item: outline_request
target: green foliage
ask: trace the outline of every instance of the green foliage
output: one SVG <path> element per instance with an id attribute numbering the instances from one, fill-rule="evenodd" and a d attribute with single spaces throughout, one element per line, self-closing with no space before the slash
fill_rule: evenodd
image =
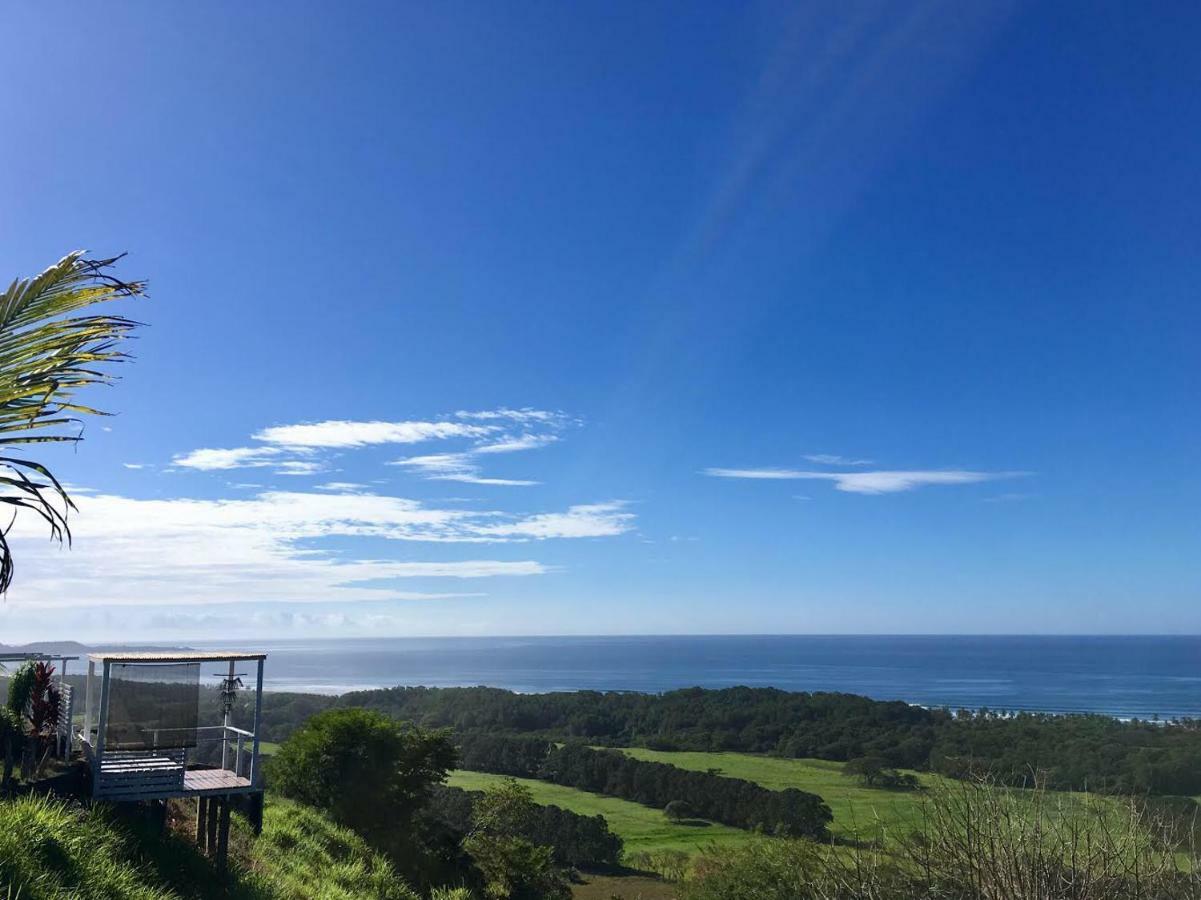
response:
<path id="1" fill-rule="evenodd" d="M 521 835 L 534 843 L 552 847 L 556 863 L 563 866 L 602 867 L 619 865 L 622 856 L 623 843 L 620 837 L 611 831 L 605 818 L 598 814 L 584 815 L 556 805 L 539 803 L 535 796 L 535 806 Z M 479 791 L 468 791 L 455 787 L 439 786 L 433 793 L 422 817 L 434 820 L 454 835 L 457 844 L 471 829 L 474 804 L 484 795 Z"/>
<path id="2" fill-rule="evenodd" d="M 679 850 L 692 854 L 708 844 L 743 844 L 752 838 L 751 833 L 719 824 L 693 820 L 687 823 L 671 823 L 664 816 L 662 810 L 613 797 L 534 780 L 519 779 L 539 804 L 557 806 L 583 816 L 591 817 L 602 816 L 610 829 L 622 839 L 625 855 L 666 850 Z M 481 791 L 498 782 L 503 776 L 459 770 L 450 774 L 449 785 L 473 792 Z"/>
<path id="3" fill-rule="evenodd" d="M 484 877 L 486 895 L 494 900 L 570 900 L 570 889 L 561 871 L 553 863 L 553 852 L 550 847 L 537 845 L 523 836 L 528 831 L 536 813 L 536 805 L 529 791 L 512 778 L 505 778 L 476 800 L 472 815 L 472 829 L 462 844 Z"/>
<path id="4" fill-rule="evenodd" d="M 462 737 L 463 758 L 482 770 L 511 775 L 515 763 L 520 759 L 539 760 L 536 770 L 518 773 L 584 790 L 608 794 L 659 808 L 686 796 L 698 816 L 743 829 L 760 829 L 776 834 L 822 838 L 833 816 L 819 796 L 792 788 L 774 792 L 749 781 L 679 768 L 668 763 L 639 760 L 615 750 L 599 750 L 571 742 L 557 746 L 545 741 L 537 754 L 526 751 L 532 739 L 470 734 Z M 520 745 L 517 752 L 508 750 L 508 744 Z"/>
<path id="5" fill-rule="evenodd" d="M 697 812 L 687 801 L 681 800 L 673 800 L 666 805 L 664 809 L 664 814 L 670 821 L 677 822 L 695 818 L 697 817 Z"/>
<path id="6" fill-rule="evenodd" d="M 368 847 L 362 838 L 349 829 L 337 825 L 317 811 L 291 801 L 272 797 L 265 806 L 263 834 L 250 845 L 251 860 L 259 882 L 268 888 L 272 897 L 320 900 L 416 900 L 416 896 L 396 874 L 388 861 Z"/>
<path id="7" fill-rule="evenodd" d="M 129 840 L 99 812 L 43 798 L 24 797 L 0 802 L 0 884 L 20 886 L 22 900 L 174 900 L 172 893 L 153 884 L 147 869 L 135 862 Z"/>
<path id="8" fill-rule="evenodd" d="M 405 830 L 435 784 L 442 781 L 457 758 L 447 732 L 426 730 L 402 723 L 374 711 L 353 708 L 328 710 L 311 717 L 267 762 L 268 785 L 282 795 L 328 812 L 336 822 L 353 828 L 378 847 L 389 843 Z"/>
<path id="9" fill-rule="evenodd" d="M 138 323 L 119 316 L 83 312 L 95 304 L 144 294 L 144 283 L 124 283 L 108 274 L 116 259 L 90 261 L 76 251 L 35 277 L 15 280 L 0 295 L 0 446 L 81 440 L 80 434 L 63 432 L 78 425 L 80 414 L 102 414 L 75 401 L 74 396 L 79 389 L 113 380 L 103 372 L 103 366 L 127 357 L 117 347 Z M 44 465 L 25 458 L 0 455 L 0 483 L 7 489 L 0 500 L 14 511 L 29 510 L 47 522 L 53 539 L 70 539 L 66 516 L 73 505 L 62 485 Z M 0 592 L 6 591 L 13 579 L 13 560 L 5 529 L 0 531 Z"/>
<path id="10" fill-rule="evenodd" d="M 867 787 L 891 790 L 914 790 L 920 787 L 920 783 L 913 774 L 901 772 L 890 766 L 885 758 L 877 756 L 868 756 L 849 760 L 843 768 L 844 775 L 857 777 L 861 784 Z"/>
<path id="11" fill-rule="evenodd" d="M 34 664 L 31 660 L 24 663 L 14 671 L 9 680 L 6 708 L 21 722 L 24 718 L 33 693 L 36 678 Z"/>
<path id="12" fill-rule="evenodd" d="M 933 710 L 845 694 L 792 692 L 741 687 L 722 690 L 687 689 L 659 695 L 583 692 L 521 695 L 493 688 L 398 688 L 349 694 L 339 702 L 373 708 L 431 726 L 451 726 L 459 737 L 469 733 L 536 735 L 549 742 L 585 738 L 590 744 L 712 752 L 729 751 L 841 762 L 865 756 L 881 756 L 893 768 L 923 770 L 960 778 L 984 775 L 1014 786 L 1029 784 L 1033 775 L 1052 789 L 1184 795 L 1201 794 L 1201 721 L 1189 720 L 1168 723 L 1126 722 L 1103 716 Z M 528 772 L 528 755 L 539 752 L 534 744 L 508 748 L 516 755 L 505 774 Z"/>
<path id="13" fill-rule="evenodd" d="M 931 793 L 920 831 L 887 853 L 864 847 L 829 847 L 802 841 L 760 840 L 739 848 L 715 848 L 695 860 L 679 891 L 681 900 L 1011 900 L 1189 900 L 1201 896 L 1198 859 L 1160 845 L 1154 837 L 1160 824 L 1135 806 L 1094 798 L 1090 804 L 1063 806 L 1063 795 L 1005 790 L 989 784 L 969 783 L 939 788 Z"/>
<path id="14" fill-rule="evenodd" d="M 245 822 L 235 815 L 231 837 L 231 878 L 222 884 L 215 876 L 212 861 L 200 854 L 190 839 L 160 833 L 135 814 L 128 818 L 114 816 L 103 807 L 88 808 L 43 798 L 25 797 L 0 802 L 0 884 L 19 888 L 21 900 L 244 900 L 418 900 L 384 858 L 370 849 L 362 838 L 316 811 L 280 798 L 268 799 L 262 836 L 254 838 Z"/>

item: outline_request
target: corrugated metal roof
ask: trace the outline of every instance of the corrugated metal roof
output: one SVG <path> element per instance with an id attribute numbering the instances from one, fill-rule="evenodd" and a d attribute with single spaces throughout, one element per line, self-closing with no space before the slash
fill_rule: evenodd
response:
<path id="1" fill-rule="evenodd" d="M 266 658 L 267 653 L 253 653 L 241 651 L 142 651 L 138 652 L 98 652 L 88 655 L 91 660 L 99 662 L 193 662 L 241 660 L 261 660 Z"/>

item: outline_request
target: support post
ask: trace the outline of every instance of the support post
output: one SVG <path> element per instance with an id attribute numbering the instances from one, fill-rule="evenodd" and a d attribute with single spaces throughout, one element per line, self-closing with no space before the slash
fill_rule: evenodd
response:
<path id="1" fill-rule="evenodd" d="M 195 837 L 199 849 L 203 852 L 207 849 L 207 798 L 202 796 L 198 798 Z"/>
<path id="2" fill-rule="evenodd" d="M 93 759 L 93 797 L 98 796 L 101 783 L 101 773 L 104 750 L 105 733 L 107 725 L 109 701 L 109 689 L 111 673 L 111 664 L 110 660 L 103 660 L 103 674 L 101 686 L 98 727 Z"/>
<path id="3" fill-rule="evenodd" d="M 224 712 L 222 739 L 222 758 L 221 767 L 223 770 L 228 769 L 227 758 L 229 747 L 229 735 L 228 730 L 231 724 L 231 715 L 232 709 L 227 706 Z M 230 689 L 236 676 L 235 667 L 235 660 L 230 659 L 228 669 L 228 681 L 226 682 L 225 689 Z M 227 701 L 223 696 L 223 704 Z"/>
<path id="4" fill-rule="evenodd" d="M 93 682 L 95 674 L 95 665 L 94 661 L 89 659 L 87 676 L 85 684 L 85 716 L 83 736 L 84 740 L 94 749 L 91 736 L 91 728 L 93 712 Z"/>
<path id="5" fill-rule="evenodd" d="M 215 795 L 207 798 L 202 798 L 202 801 L 208 803 L 207 824 L 207 836 L 206 845 L 207 853 L 211 856 L 216 852 L 217 846 L 218 804 L 218 799 Z"/>
<path id="6" fill-rule="evenodd" d="M 219 875 L 225 876 L 228 866 L 228 842 L 230 826 L 230 797 L 226 795 L 220 799 L 220 819 L 217 843 L 217 851 L 216 862 Z"/>
<path id="7" fill-rule="evenodd" d="M 260 737 L 262 702 L 264 667 L 264 659 L 260 658 L 257 662 L 257 672 L 251 760 L 250 766 L 249 777 L 252 786 L 257 785 L 260 778 L 258 765 L 260 748 Z"/>

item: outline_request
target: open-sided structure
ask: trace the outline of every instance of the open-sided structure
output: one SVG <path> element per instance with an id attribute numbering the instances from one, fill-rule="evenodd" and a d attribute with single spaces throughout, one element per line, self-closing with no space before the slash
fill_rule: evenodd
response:
<path id="1" fill-rule="evenodd" d="M 163 799 L 188 796 L 223 797 L 261 792 L 259 743 L 265 653 L 207 652 L 128 652 L 96 653 L 89 656 L 84 723 L 79 739 L 92 773 L 92 797 L 116 801 Z M 232 725 L 234 701 L 244 673 L 236 671 L 240 664 L 255 666 L 253 722 L 249 730 Z M 202 678 L 220 677 L 213 718 L 220 721 L 201 721 Z"/>

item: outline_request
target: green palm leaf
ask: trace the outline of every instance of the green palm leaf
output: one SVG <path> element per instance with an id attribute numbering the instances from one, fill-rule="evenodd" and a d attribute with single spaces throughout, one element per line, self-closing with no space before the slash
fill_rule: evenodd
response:
<path id="1" fill-rule="evenodd" d="M 96 314 L 84 311 L 107 301 L 145 294 L 144 282 L 122 282 L 108 272 L 118 259 L 88 260 L 76 251 L 35 277 L 15 280 L 0 296 L 0 448 L 13 453 L 12 445 L 81 441 L 82 415 L 106 415 L 74 401 L 76 392 L 90 385 L 111 383 L 115 377 L 105 371 L 105 365 L 128 358 L 119 346 L 140 323 L 120 316 Z M 6 535 L 18 512 L 30 509 L 48 524 L 51 539 L 70 542 L 67 514 L 74 506 L 66 490 L 44 464 L 20 456 L 0 455 L 0 503 L 11 508 L 13 518 L 0 531 L 0 592 L 6 592 L 13 579 L 14 563 Z"/>

